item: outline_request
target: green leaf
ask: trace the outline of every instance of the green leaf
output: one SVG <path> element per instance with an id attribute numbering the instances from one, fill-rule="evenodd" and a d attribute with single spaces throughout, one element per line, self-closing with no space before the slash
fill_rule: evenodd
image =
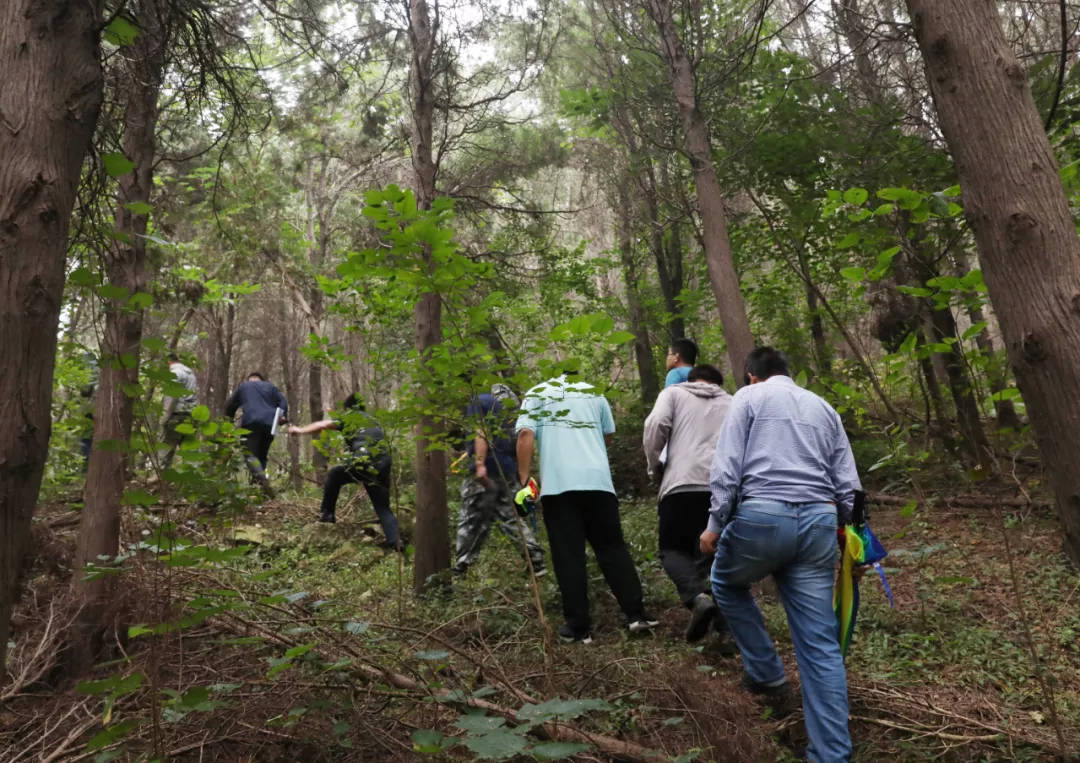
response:
<path id="1" fill-rule="evenodd" d="M 149 203 L 141 201 L 134 202 L 124 203 L 124 207 L 137 215 L 148 215 L 152 212 L 153 208 Z"/>
<path id="2" fill-rule="evenodd" d="M 456 727 L 468 732 L 489 732 L 505 725 L 505 719 L 501 717 L 476 714 L 464 714 L 457 719 L 454 724 Z"/>
<path id="3" fill-rule="evenodd" d="M 635 339 L 634 335 L 632 333 L 625 331 L 615 331 L 608 335 L 607 340 L 610 345 L 620 345 Z"/>
<path id="4" fill-rule="evenodd" d="M 425 754 L 436 754 L 443 751 L 445 742 L 452 740 L 437 730 L 423 729 L 418 729 L 411 734 L 411 740 L 413 744 L 413 749 L 417 752 Z"/>
<path id="5" fill-rule="evenodd" d="M 492 732 L 476 736 L 468 736 L 463 744 L 480 759 L 503 760 L 510 758 L 522 752 L 527 746 L 527 741 L 520 735 L 506 729 L 499 729 Z"/>
<path id="6" fill-rule="evenodd" d="M 900 516 L 904 518 L 909 518 L 913 516 L 917 507 L 917 501 L 911 499 L 900 511 Z"/>
<path id="7" fill-rule="evenodd" d="M 152 494 L 142 489 L 134 489 L 123 492 L 122 504 L 125 505 L 151 506 L 157 503 L 156 497 Z"/>
<path id="8" fill-rule="evenodd" d="M 131 626 L 128 629 L 128 638 L 134 638 L 142 635 L 155 633 L 152 628 L 140 624 Z"/>
<path id="9" fill-rule="evenodd" d="M 149 308 L 153 303 L 153 298 L 151 294 L 144 292 L 139 292 L 132 295 L 128 301 L 128 306 L 134 309 L 141 310 Z"/>
<path id="10" fill-rule="evenodd" d="M 208 406 L 204 405 L 198 405 L 191 412 L 191 418 L 196 421 L 201 422 L 205 422 L 209 420 L 210 416 L 210 412 Z"/>
<path id="11" fill-rule="evenodd" d="M 976 336 L 984 331 L 987 327 L 987 321 L 981 321 L 974 324 L 962 333 L 962 340 L 967 340 Z"/>
<path id="12" fill-rule="evenodd" d="M 840 274 L 846 279 L 854 283 L 858 283 L 862 281 L 866 275 L 866 269 L 861 267 L 847 267 L 840 270 Z"/>
<path id="13" fill-rule="evenodd" d="M 565 742 L 545 742 L 534 746 L 528 753 L 541 760 L 549 761 L 565 759 L 584 752 L 591 748 L 587 745 L 579 743 Z"/>
<path id="14" fill-rule="evenodd" d="M 1015 388 L 1008 388 L 995 393 L 991 396 L 991 400 L 996 402 L 999 401 L 1005 401 L 1020 398 L 1021 394 L 1019 389 Z"/>
<path id="15" fill-rule="evenodd" d="M 419 659 L 427 661 L 441 661 L 447 659 L 449 656 L 449 652 L 442 650 L 431 650 L 429 651 L 424 651 L 418 652 L 414 655 Z"/>
<path id="16" fill-rule="evenodd" d="M 866 189 L 858 187 L 854 187 L 846 190 L 843 193 L 843 201 L 849 204 L 856 205 L 861 205 L 868 199 L 868 193 Z"/>
<path id="17" fill-rule="evenodd" d="M 97 292 L 103 299 L 110 300 L 126 300 L 129 294 L 129 290 L 124 287 L 111 284 L 103 284 L 97 287 Z"/>
<path id="18" fill-rule="evenodd" d="M 104 38 L 110 43 L 117 46 L 127 46 L 133 44 L 139 33 L 139 28 L 123 17 L 117 15 L 108 25 L 103 31 Z"/>
<path id="19" fill-rule="evenodd" d="M 111 177 L 116 178 L 123 176 L 131 172 L 135 167 L 134 163 L 121 153 L 114 152 L 101 155 L 106 173 Z"/>
<path id="20" fill-rule="evenodd" d="M 115 723 L 96 735 L 87 743 L 86 748 L 89 751 L 99 750 L 129 736 L 139 725 L 137 720 L 133 719 L 128 719 Z"/>
<path id="21" fill-rule="evenodd" d="M 77 685 L 76 692 L 93 695 L 108 694 L 119 696 L 133 692 L 141 686 L 144 680 L 144 675 L 138 672 L 126 677 L 115 675 L 105 679 L 82 682 Z"/>
<path id="22" fill-rule="evenodd" d="M 901 293 L 915 297 L 928 297 L 934 294 L 932 290 L 921 287 L 916 287 L 901 285 L 896 287 L 897 291 L 901 292 Z"/>
<path id="23" fill-rule="evenodd" d="M 858 234 L 854 232 L 850 232 L 844 236 L 834 244 L 834 248 L 839 249 L 846 249 L 851 248 L 858 244 L 860 240 L 860 238 Z"/>

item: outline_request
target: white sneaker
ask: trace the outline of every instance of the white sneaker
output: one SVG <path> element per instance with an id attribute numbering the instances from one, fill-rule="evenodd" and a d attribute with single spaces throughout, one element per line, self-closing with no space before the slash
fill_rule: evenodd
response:
<path id="1" fill-rule="evenodd" d="M 647 631 L 652 629 L 659 625 L 659 621 L 650 615 L 643 613 L 635 619 L 630 621 L 627 627 L 630 633 L 638 633 Z"/>

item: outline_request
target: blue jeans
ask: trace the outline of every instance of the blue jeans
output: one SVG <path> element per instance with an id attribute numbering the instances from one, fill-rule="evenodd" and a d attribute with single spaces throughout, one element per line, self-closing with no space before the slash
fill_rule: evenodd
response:
<path id="1" fill-rule="evenodd" d="M 805 722 L 810 744 L 807 752 L 809 760 L 825 763 L 849 760 L 851 754 L 846 677 L 832 602 L 834 572 L 837 554 L 835 505 L 824 503 L 800 504 L 749 498 L 738 505 L 733 519 L 725 528 L 719 540 L 711 578 L 715 599 L 742 654 L 744 669 L 751 680 L 763 686 L 778 686 L 786 680 L 784 669 L 764 625 L 762 615 L 751 594 L 749 585 L 771 574 L 774 578 L 786 611 L 800 673 Z"/>

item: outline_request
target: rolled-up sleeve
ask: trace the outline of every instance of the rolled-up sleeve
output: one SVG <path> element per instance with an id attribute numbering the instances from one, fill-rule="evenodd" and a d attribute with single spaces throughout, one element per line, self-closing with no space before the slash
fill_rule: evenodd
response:
<path id="1" fill-rule="evenodd" d="M 750 426 L 752 422 L 752 411 L 745 397 L 736 395 L 722 426 L 717 442 L 710 474 L 710 513 L 707 530 L 719 534 L 728 522 L 734 508 L 742 478 L 742 468 Z"/>

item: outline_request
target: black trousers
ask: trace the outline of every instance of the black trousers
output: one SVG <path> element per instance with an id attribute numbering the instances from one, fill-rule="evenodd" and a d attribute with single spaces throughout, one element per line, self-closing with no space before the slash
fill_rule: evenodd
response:
<path id="1" fill-rule="evenodd" d="M 245 446 L 253 458 L 250 457 L 246 459 L 249 469 L 256 480 L 261 481 L 265 480 L 265 471 L 267 463 L 269 449 L 274 439 L 270 426 L 259 423 L 251 423 L 245 427 L 250 431 L 245 438 Z"/>
<path id="2" fill-rule="evenodd" d="M 710 492 L 705 491 L 668 494 L 659 503 L 659 548 L 662 565 L 675 586 L 684 605 L 691 607 L 696 596 L 702 593 L 711 594 L 709 579 L 712 557 L 701 553 L 699 543 L 700 534 L 707 528 L 710 503 Z"/>
<path id="3" fill-rule="evenodd" d="M 569 491 L 560 494 L 542 496 L 543 515 L 551 550 L 551 560 L 562 598 L 564 614 L 567 624 L 578 633 L 588 632 L 591 626 L 588 596 L 588 580 L 585 549 L 586 540 L 592 547 L 602 572 L 623 613 L 632 621 L 644 615 L 642 588 L 622 532 L 617 498 L 614 494 L 602 491 Z"/>
<path id="4" fill-rule="evenodd" d="M 321 507 L 321 513 L 324 518 L 334 517 L 340 490 L 346 484 L 362 483 L 365 487 L 381 525 L 387 542 L 392 545 L 396 545 L 398 541 L 398 524 L 390 505 L 390 467 L 377 472 L 357 466 L 336 466 L 327 473 Z"/>

